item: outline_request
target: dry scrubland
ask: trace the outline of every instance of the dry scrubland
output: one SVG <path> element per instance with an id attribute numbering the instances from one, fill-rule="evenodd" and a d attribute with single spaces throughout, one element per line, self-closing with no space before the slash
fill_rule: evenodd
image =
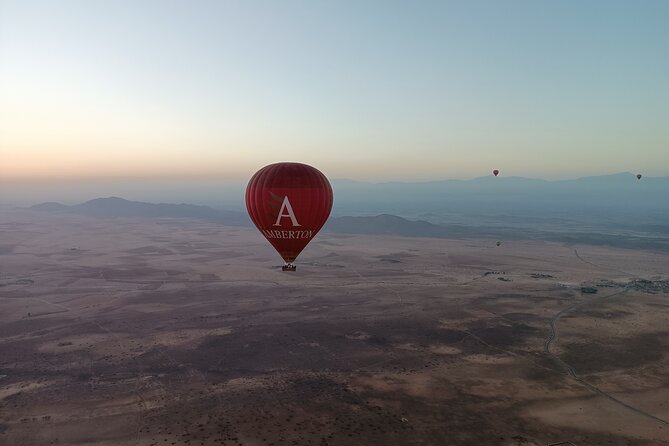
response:
<path id="1" fill-rule="evenodd" d="M 627 283 L 632 278 L 667 279 L 667 254 L 548 243 L 507 241 L 498 248 L 493 240 L 446 240 L 321 234 L 300 257 L 296 274 L 280 272 L 278 257 L 255 230 L 184 220 L 99 219 L 12 210 L 0 216 L 0 444 L 7 445 L 400 445 L 540 445 L 567 440 L 579 445 L 669 445 L 669 294 L 637 286 L 598 286 L 603 279 Z M 580 292 L 582 285 L 594 284 L 600 289 L 595 295 Z M 551 320 L 557 328 L 557 339 L 552 335 Z"/>

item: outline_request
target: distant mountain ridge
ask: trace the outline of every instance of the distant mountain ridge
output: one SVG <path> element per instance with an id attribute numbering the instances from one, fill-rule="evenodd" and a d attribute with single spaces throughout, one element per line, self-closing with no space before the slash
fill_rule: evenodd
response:
<path id="1" fill-rule="evenodd" d="M 388 235 L 410 237 L 452 238 L 463 239 L 468 238 L 525 239 L 546 240 L 574 244 L 587 244 L 658 250 L 669 250 L 669 225 L 660 225 L 644 228 L 654 233 L 640 234 L 621 233 L 617 231 L 576 230 L 568 228 L 552 229 L 538 221 L 533 227 L 518 227 L 512 222 L 507 225 L 484 226 L 486 225 L 436 224 L 421 219 L 413 220 L 390 214 L 382 214 L 370 216 L 352 216 L 330 217 L 323 231 L 345 234 Z M 107 197 L 94 199 L 77 205 L 69 206 L 54 202 L 41 203 L 30 207 L 30 210 L 45 212 L 70 213 L 95 217 L 185 218 L 206 220 L 230 226 L 251 226 L 251 221 L 245 213 L 240 212 L 214 209 L 208 206 L 185 204 L 150 203 L 126 200 L 118 197 Z"/>
<path id="2" fill-rule="evenodd" d="M 398 216 L 387 214 L 372 216 L 360 216 L 356 217 L 346 216 L 331 218 L 325 226 L 325 230 L 338 233 L 364 234 L 375 235 L 394 235 L 414 237 L 455 238 L 467 235 L 467 231 L 460 226 L 456 225 L 452 225 L 446 226 L 434 224 L 423 220 L 410 220 Z"/>
<path id="3" fill-rule="evenodd" d="M 466 180 L 454 179 L 420 182 L 383 182 L 379 183 L 361 182 L 350 180 L 333 180 L 333 185 L 342 190 L 354 189 L 358 192 L 364 192 L 368 190 L 413 193 L 417 191 L 422 191 L 429 193 L 437 191 L 441 193 L 458 192 L 470 192 L 485 191 L 489 193 L 496 194 L 513 190 L 526 191 L 528 187 L 538 188 L 543 192 L 579 191 L 586 192 L 591 188 L 599 190 L 602 186 L 618 190 L 626 190 L 632 185 L 649 191 L 657 189 L 661 189 L 665 191 L 669 189 L 669 176 L 659 177 L 643 177 L 639 181 L 634 173 L 626 172 L 608 175 L 582 177 L 577 179 L 557 180 L 553 181 L 515 176 L 484 176 Z"/>
<path id="4" fill-rule="evenodd" d="M 401 185 L 405 186 L 418 185 L 427 185 L 432 186 L 450 184 L 471 184 L 483 182 L 489 184 L 492 182 L 504 182 L 513 181 L 529 183 L 541 183 L 549 185 L 557 185 L 571 183 L 584 183 L 596 182 L 613 184 L 614 183 L 622 184 L 637 181 L 635 172 L 622 172 L 611 174 L 586 176 L 582 177 L 568 179 L 552 180 L 519 176 L 505 176 L 503 172 L 497 177 L 493 176 L 492 174 L 468 179 L 452 179 L 421 181 L 404 181 L 372 182 L 347 179 L 333 179 L 332 182 L 344 185 L 360 186 L 369 185 L 381 186 L 390 185 Z M 643 176 L 642 180 L 646 182 L 662 183 L 669 184 L 669 176 L 661 176 L 657 177 Z"/>
<path id="5" fill-rule="evenodd" d="M 495 216 L 509 215 L 520 217 L 568 218 L 582 221 L 584 216 L 596 216 L 600 222 L 611 222 L 624 223 L 632 214 L 637 221 L 644 219 L 646 224 L 663 223 L 663 217 L 654 217 L 658 214 L 669 215 L 669 177 L 642 177 L 639 181 L 634 174 L 629 172 L 616 174 L 555 181 L 517 177 L 504 177 L 503 171 L 497 178 L 492 175 L 468 180 L 451 180 L 416 183 L 366 183 L 334 180 L 335 198 L 335 210 L 340 215 L 368 215 L 386 213 L 412 218 L 432 214 L 442 218 L 428 219 L 434 223 L 456 222 L 460 217 Z"/>
<path id="6" fill-rule="evenodd" d="M 37 211 L 71 213 L 95 217 L 129 217 L 152 218 L 188 218 L 212 221 L 232 226 L 251 226 L 250 218 L 245 213 L 225 210 L 217 210 L 207 206 L 186 204 L 149 203 L 145 202 L 132 201 L 117 197 L 106 197 L 93 199 L 83 203 L 71 206 L 53 202 L 41 203 L 28 208 Z M 324 229 L 331 232 L 360 234 L 395 235 L 419 237 L 437 237 L 460 236 L 464 235 L 468 232 L 459 227 L 448 228 L 421 220 L 416 221 L 389 214 L 363 217 L 331 217 Z"/>
<path id="7" fill-rule="evenodd" d="M 531 239 L 651 249 L 669 249 L 669 177 L 644 177 L 640 180 L 631 172 L 566 180 L 551 181 L 518 177 L 505 177 L 503 170 L 499 177 L 489 176 L 466 180 L 453 180 L 419 183 L 369 183 L 347 180 L 332 180 L 336 207 L 323 230 L 337 233 L 446 238 L 465 238 L 486 237 L 498 239 Z M 158 203 L 126 200 L 118 197 L 105 197 L 70 206 L 54 202 L 41 203 L 30 208 L 36 211 L 65 212 L 98 217 L 193 218 L 234 226 L 253 226 L 247 214 L 236 210 L 219 210 L 205 205 Z M 224 196 L 234 197 L 227 201 L 229 209 L 239 209 L 244 192 L 237 187 L 214 191 L 222 202 Z"/>
<path id="8" fill-rule="evenodd" d="M 223 222 L 228 225 L 241 226 L 250 226 L 250 220 L 247 215 L 240 212 L 225 210 L 217 210 L 208 206 L 188 204 L 151 203 L 127 200 L 119 197 L 106 197 L 93 199 L 80 204 L 69 206 L 54 202 L 41 203 L 30 207 L 31 210 L 54 212 L 64 212 L 97 217 L 116 217 L 169 218 L 192 218 Z"/>

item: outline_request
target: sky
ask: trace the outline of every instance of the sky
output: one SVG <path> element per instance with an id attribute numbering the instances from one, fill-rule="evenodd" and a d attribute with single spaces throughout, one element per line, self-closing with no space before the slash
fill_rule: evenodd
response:
<path id="1" fill-rule="evenodd" d="M 314 165 L 331 177 L 371 181 L 420 181 L 483 176 L 498 167 L 505 175 L 555 179 L 629 171 L 654 176 L 669 174 L 669 1 L 442 1 L 438 2 L 354 1 L 62 1 L 0 0 L 0 176 L 3 182 L 152 181 L 237 181 L 247 179 L 260 167 L 277 161 L 298 161 Z"/>

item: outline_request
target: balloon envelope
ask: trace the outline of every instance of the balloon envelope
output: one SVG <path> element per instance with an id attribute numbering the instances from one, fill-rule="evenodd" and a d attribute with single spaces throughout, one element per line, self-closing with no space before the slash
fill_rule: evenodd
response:
<path id="1" fill-rule="evenodd" d="M 498 176 L 499 172 L 499 170 L 498 169 L 494 169 L 493 172 L 494 176 Z"/>
<path id="2" fill-rule="evenodd" d="M 246 206 L 251 219 L 262 234 L 272 245 L 287 263 L 292 263 L 306 246 L 315 236 L 325 223 L 331 211 L 333 200 L 333 193 L 329 181 L 319 170 L 305 164 L 284 162 L 265 166 L 253 175 L 247 186 L 246 193 Z"/>
<path id="3" fill-rule="evenodd" d="M 637 174 L 636 177 L 637 179 L 641 179 L 642 177 L 642 175 L 641 174 Z"/>

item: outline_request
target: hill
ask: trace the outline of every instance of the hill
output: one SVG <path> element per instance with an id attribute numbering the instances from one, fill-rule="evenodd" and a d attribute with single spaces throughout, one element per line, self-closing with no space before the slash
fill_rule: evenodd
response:
<path id="1" fill-rule="evenodd" d="M 52 202 L 38 204 L 30 207 L 31 210 L 55 212 L 67 212 L 96 217 L 129 217 L 152 218 L 193 218 L 219 222 L 234 226 L 250 226 L 250 221 L 247 215 L 240 212 L 225 210 L 217 210 L 207 206 L 187 204 L 150 203 L 137 201 L 132 201 L 117 197 L 106 197 L 93 199 L 80 204 L 69 206 Z"/>
<path id="2" fill-rule="evenodd" d="M 614 228 L 607 230 L 582 226 L 576 226 L 566 221 L 553 219 L 509 217 L 496 221 L 481 219 L 480 224 L 474 225 L 452 224 L 437 224 L 421 219 L 411 219 L 389 214 L 367 216 L 349 216 L 331 217 L 324 228 L 325 231 L 348 234 L 387 235 L 414 237 L 451 238 L 456 239 L 481 237 L 510 240 L 544 240 L 575 244 L 581 243 L 586 244 L 657 250 L 669 250 L 669 228 L 665 225 L 646 225 L 641 232 L 628 228 L 624 230 Z M 65 212 L 96 217 L 183 218 L 207 220 L 230 226 L 251 226 L 251 221 L 245 213 L 227 210 L 218 210 L 207 206 L 186 204 L 151 203 L 132 201 L 117 197 L 95 198 L 77 205 L 69 206 L 53 202 L 43 203 L 30 207 L 31 210 L 47 212 Z"/>

